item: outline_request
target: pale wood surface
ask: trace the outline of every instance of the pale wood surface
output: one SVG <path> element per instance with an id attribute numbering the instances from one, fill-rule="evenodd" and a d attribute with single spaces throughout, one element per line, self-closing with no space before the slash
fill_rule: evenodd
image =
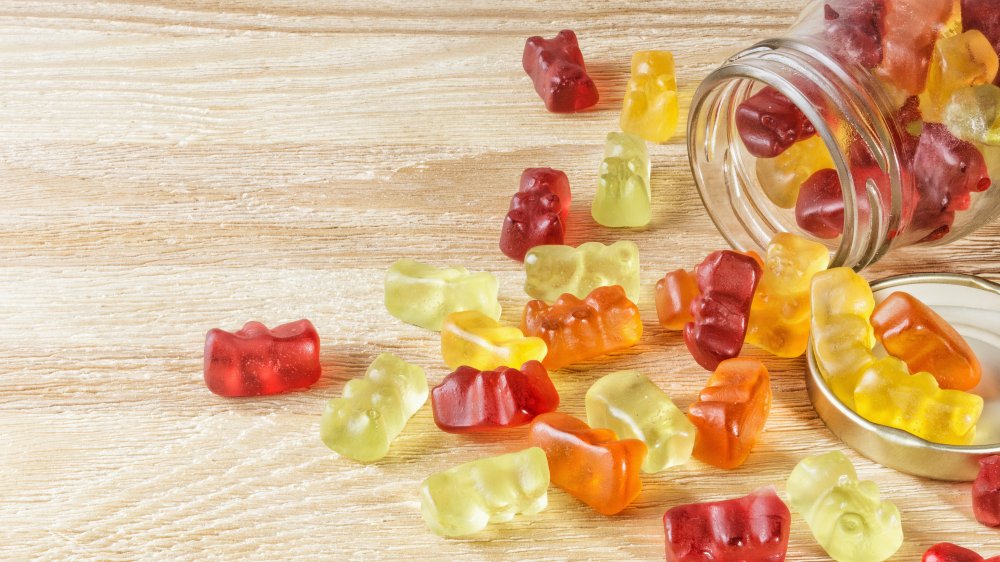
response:
<path id="1" fill-rule="evenodd" d="M 428 474 L 473 459 L 523 447 L 524 431 L 484 438 L 451 436 L 435 429 L 428 405 L 414 417 L 385 460 L 367 467 L 336 457 L 317 438 L 321 408 L 380 351 L 392 351 L 427 368 L 432 384 L 444 376 L 436 335 L 392 319 L 381 304 L 383 270 L 403 256 L 493 271 L 500 279 L 504 319 L 514 323 L 524 302 L 522 268 L 497 251 L 498 229 L 522 167 L 548 165 L 568 171 L 575 194 L 569 241 L 635 239 L 642 251 L 646 336 L 635 350 L 554 375 L 567 413 L 583 415 L 583 392 L 598 375 L 628 367 L 648 373 L 685 408 L 706 379 L 676 336 L 656 327 L 651 285 L 667 270 L 692 264 L 723 243 L 701 207 L 689 175 L 682 138 L 653 149 L 654 222 L 646 231 L 612 231 L 595 226 L 588 213 L 604 134 L 615 128 L 631 52 L 644 47 L 675 51 L 684 111 L 699 79 L 736 48 L 778 33 L 792 21 L 805 0 L 726 0 L 576 3 L 319 0 L 149 0 L 73 2 L 5 0 L 0 6 L 0 528 L 0 559 L 21 559 L 642 560 L 662 560 L 662 513 L 678 503 L 734 497 L 771 483 L 780 489 L 797 459 L 841 445 L 815 416 L 803 388 L 803 361 L 766 359 L 773 374 L 775 407 L 762 441 L 744 468 L 728 473 L 697 463 L 646 480 L 639 500 L 619 517 L 601 517 L 553 487 L 547 512 L 492 529 L 473 540 L 443 540 L 427 532 L 419 516 L 417 486 Z M 203 336 L 210 327 L 236 328 L 251 318 L 273 324 L 309 317 L 323 336 L 324 377 L 311 391 L 264 399 L 226 400 L 208 393 L 201 380 Z M 978 526 L 971 514 L 968 485 L 935 483 L 899 474 L 853 455 L 863 477 L 874 479 L 904 512 L 907 542 L 893 561 L 915 561 L 928 545 L 945 539 L 1000 554 L 1000 533 Z M 597 111 L 571 116 L 546 114 L 519 65 L 523 40 L 575 28 L 603 97 Z M 962 271 L 1000 280 L 999 228 L 994 225 L 951 247 L 899 253 L 865 274 L 871 278 L 909 271 Z M 789 560 L 825 560 L 796 514 Z"/>

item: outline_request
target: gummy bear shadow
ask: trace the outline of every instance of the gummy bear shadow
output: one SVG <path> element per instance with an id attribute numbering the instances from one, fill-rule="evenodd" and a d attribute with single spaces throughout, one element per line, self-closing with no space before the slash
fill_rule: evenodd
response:
<path id="1" fill-rule="evenodd" d="M 629 77 L 629 66 L 627 61 L 624 65 L 613 61 L 595 61 L 586 63 L 587 74 L 593 79 L 599 93 L 599 100 L 596 105 L 583 112 L 588 112 L 610 110 L 620 110 L 623 102 L 625 86 Z"/>
<path id="2" fill-rule="evenodd" d="M 322 373 L 318 381 L 310 387 L 309 391 L 321 391 L 326 400 L 340 395 L 347 381 L 364 375 L 369 364 L 374 360 L 377 355 L 359 348 L 353 349 L 340 346 L 335 348 L 321 345 L 320 358 Z"/>

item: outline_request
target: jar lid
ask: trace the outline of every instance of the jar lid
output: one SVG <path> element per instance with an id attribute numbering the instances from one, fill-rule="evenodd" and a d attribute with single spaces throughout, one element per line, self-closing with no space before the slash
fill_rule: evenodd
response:
<path id="1" fill-rule="evenodd" d="M 975 479 L 979 470 L 978 459 L 1000 453 L 1000 285 L 974 276 L 930 273 L 923 273 L 891 277 L 871 284 L 877 304 L 894 292 L 906 292 L 925 303 L 946 320 L 967 340 L 982 364 L 982 380 L 972 392 L 983 397 L 985 404 L 973 444 L 966 446 L 944 445 L 930 442 L 907 432 L 868 421 L 842 403 L 828 386 L 817 365 L 811 346 L 808 354 L 806 379 L 809 396 L 819 416 L 838 438 L 864 456 L 882 465 L 913 475 L 948 481 L 970 481 Z"/>

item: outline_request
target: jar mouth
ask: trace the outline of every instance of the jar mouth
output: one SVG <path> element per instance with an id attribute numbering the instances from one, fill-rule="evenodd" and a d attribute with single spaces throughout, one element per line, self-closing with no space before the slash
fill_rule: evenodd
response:
<path id="1" fill-rule="evenodd" d="M 802 40 L 778 39 L 761 42 L 733 57 L 703 81 L 694 97 L 688 123 L 688 158 L 703 204 L 722 235 L 735 249 L 764 251 L 775 233 L 791 232 L 826 245 L 831 253 L 831 267 L 848 266 L 860 270 L 878 260 L 891 247 L 892 233 L 898 231 L 901 218 L 902 173 L 894 141 L 900 135 L 887 117 L 889 103 L 864 68 L 849 68 L 823 52 L 822 47 Z M 839 182 L 843 208 L 843 223 L 839 236 L 824 238 L 804 231 L 797 223 L 795 213 L 774 203 L 765 195 L 755 170 L 756 158 L 746 150 L 735 125 L 738 106 L 764 87 L 770 87 L 786 97 L 806 116 L 828 151 Z M 881 190 L 874 180 L 852 169 L 849 157 L 851 139 L 867 149 L 884 182 Z"/>

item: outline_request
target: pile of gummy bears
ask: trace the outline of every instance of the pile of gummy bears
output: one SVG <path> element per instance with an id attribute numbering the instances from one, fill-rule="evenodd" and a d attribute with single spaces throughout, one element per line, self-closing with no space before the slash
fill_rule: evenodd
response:
<path id="1" fill-rule="evenodd" d="M 419 490 L 423 518 L 431 531 L 446 537 L 465 536 L 518 515 L 543 511 L 551 482 L 603 515 L 614 515 L 630 504 L 641 491 L 640 473 L 654 474 L 696 459 L 725 470 L 741 466 L 748 458 L 768 418 L 772 397 L 768 370 L 761 361 L 739 356 L 745 342 L 780 357 L 798 357 L 810 351 L 836 397 L 866 419 L 939 443 L 967 445 L 973 440 L 984 400 L 968 391 L 978 384 L 982 368 L 968 343 L 932 309 L 906 293 L 895 293 L 876 306 L 870 285 L 850 268 L 829 268 L 829 252 L 823 245 L 786 232 L 773 237 L 764 259 L 753 252 L 717 251 L 693 269 L 669 272 L 655 285 L 657 314 L 662 327 L 682 332 L 693 359 L 713 373 L 685 415 L 648 377 L 633 371 L 614 372 L 595 381 L 585 395 L 586 422 L 556 411 L 560 401 L 549 372 L 635 345 L 641 338 L 638 249 L 634 243 L 563 245 L 572 192 L 566 174 L 549 168 L 526 169 L 501 229 L 500 250 L 524 264 L 528 296 L 520 328 L 499 323 L 498 282 L 490 273 L 438 267 L 408 259 L 394 262 L 385 275 L 385 307 L 399 320 L 440 333 L 443 362 L 453 371 L 430 391 L 424 370 L 391 354 L 378 355 L 363 377 L 351 380 L 322 413 L 321 438 L 328 447 L 348 459 L 368 463 L 384 457 L 408 421 L 430 396 L 435 424 L 448 433 L 494 432 L 529 424 L 529 449 L 475 461 L 426 477 Z M 677 128 L 678 112 L 673 57 L 665 51 L 635 52 L 618 132 L 609 133 L 591 211 L 596 222 L 609 227 L 638 227 L 650 222 L 650 163 L 645 141 L 665 143 Z M 804 458 L 792 471 L 786 485 L 789 504 L 804 518 L 817 542 L 838 562 L 879 562 L 892 556 L 904 542 L 900 512 L 871 481 L 860 481 L 848 457 L 837 451 Z M 791 521 L 789 508 L 769 486 L 742 498 L 672 507 L 663 517 L 667 561 L 785 560 Z M 270 329 L 253 321 L 234 333 L 211 329 L 205 345 L 205 381 L 211 392 L 230 397 L 274 394 L 310 386 L 320 378 L 319 335 L 307 319 Z M 777 204 L 800 207 L 803 229 L 819 237 L 836 221 L 803 204 L 818 173 L 801 174 L 802 164 L 773 163 L 768 160 L 808 158 L 821 146 L 808 131 L 814 129 L 780 93 L 765 89 L 746 101 L 737 123 L 745 146 L 761 158 L 760 169 L 796 169 L 797 177 L 782 183 L 759 174 Z M 599 92 L 587 73 L 575 33 L 566 30 L 550 40 L 532 36 L 524 47 L 523 64 L 545 106 L 552 112 L 574 112 L 596 105 Z M 864 12 L 881 1 L 845 0 L 826 4 L 827 30 L 843 40 L 841 47 L 875 66 L 901 48 L 880 12 Z M 983 100 L 985 89 L 946 96 L 933 82 L 969 66 L 948 57 L 981 52 L 947 45 L 951 37 L 940 41 L 919 100 Z M 984 459 L 971 496 L 976 518 L 987 526 L 1000 526 L 1000 455 Z M 926 551 L 924 562 L 983 561 L 977 553 L 943 542 Z M 925 228 L 941 233 L 958 207 L 950 203 Z M 988 30 L 1000 48 L 1000 14 L 980 17 L 996 24 Z M 870 43 L 873 30 L 888 35 L 876 58 Z M 1000 130 L 999 120 L 978 140 L 991 143 Z M 927 122 L 919 139 L 946 134 Z M 953 117 L 957 111 L 941 104 L 932 106 Z M 889 355 L 880 359 L 873 349 L 878 342 Z M 792 118 L 774 119 L 775 107 Z M 961 3 L 984 7 L 989 0 Z"/>

